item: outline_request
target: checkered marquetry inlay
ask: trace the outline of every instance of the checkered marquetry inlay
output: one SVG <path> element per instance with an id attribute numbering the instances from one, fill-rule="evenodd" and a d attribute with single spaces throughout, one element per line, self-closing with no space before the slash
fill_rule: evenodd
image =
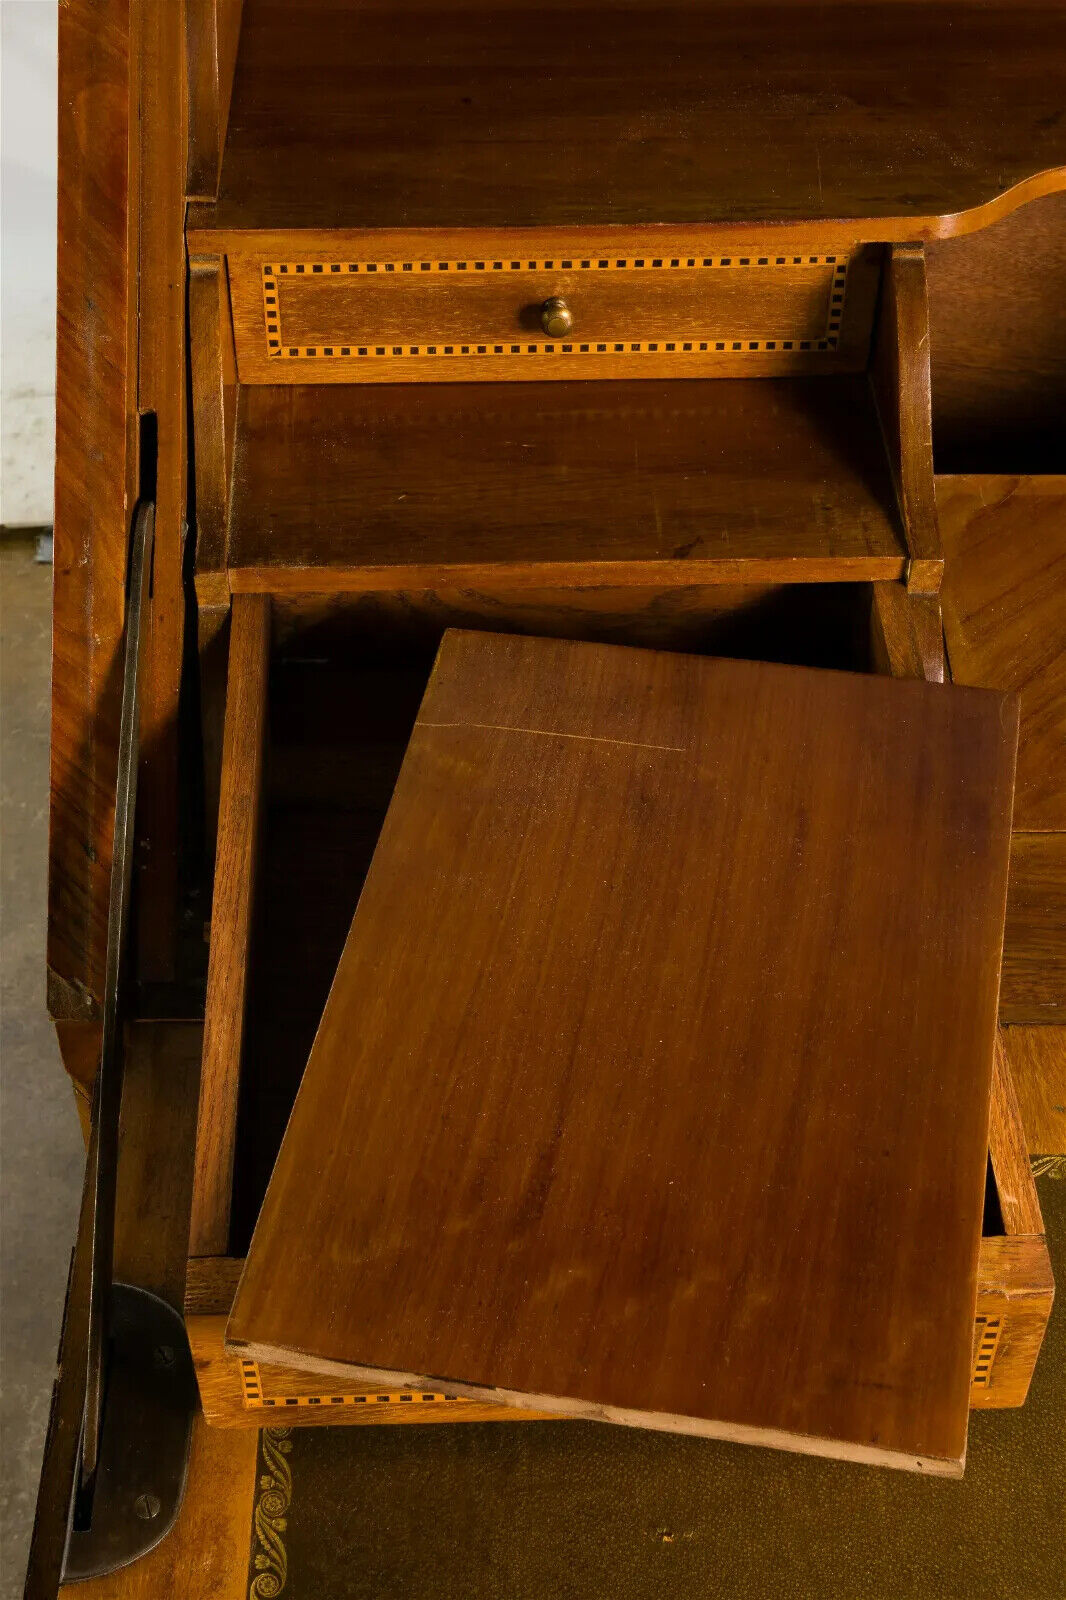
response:
<path id="1" fill-rule="evenodd" d="M 838 348 L 845 307 L 848 255 L 732 255 L 653 258 L 649 256 L 527 259 L 273 262 L 261 266 L 266 352 L 271 359 L 326 362 L 341 360 L 387 361 L 394 358 L 502 357 L 563 358 L 574 355 L 620 356 L 678 354 L 738 357 L 786 352 L 832 352 Z M 631 279 L 652 274 L 660 283 L 672 275 L 743 273 L 766 275 L 784 271 L 790 274 L 811 269 L 828 269 L 825 324 L 810 337 L 758 336 L 661 337 L 636 339 L 519 338 L 477 341 L 361 342 L 336 336 L 330 342 L 301 340 L 289 327 L 284 304 L 286 284 L 313 281 L 343 283 L 406 279 L 413 286 L 425 277 L 434 282 L 446 276 L 464 280 L 520 273 L 625 274 Z"/>
<path id="2" fill-rule="evenodd" d="M 414 1407 L 453 1402 L 457 1398 L 443 1393 L 405 1390 L 384 1392 L 334 1393 L 325 1390 L 322 1394 L 272 1395 L 265 1392 L 259 1366 L 255 1360 L 241 1359 L 240 1364 L 242 1393 L 245 1406 L 252 1409 L 265 1408 L 278 1410 L 325 1409 L 338 1407 L 374 1409 L 387 1406 L 407 1406 Z"/>
<path id="3" fill-rule="evenodd" d="M 978 1315 L 976 1319 L 974 1360 L 972 1376 L 973 1387 L 984 1388 L 988 1387 L 1001 1335 L 1001 1318 Z"/>

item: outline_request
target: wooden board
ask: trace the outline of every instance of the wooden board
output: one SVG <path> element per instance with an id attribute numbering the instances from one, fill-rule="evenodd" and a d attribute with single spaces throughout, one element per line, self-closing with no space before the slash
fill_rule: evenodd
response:
<path id="1" fill-rule="evenodd" d="M 1012 843 L 999 1020 L 1005 1023 L 1062 1023 L 1066 1013 L 1066 833 L 1021 833 L 1015 834 Z"/>
<path id="2" fill-rule="evenodd" d="M 220 844 L 216 857 L 212 902 L 212 919 L 189 1237 L 190 1254 L 223 1254 L 228 1244 L 240 1065 L 245 1029 L 247 977 L 257 871 L 270 635 L 270 603 L 264 597 L 238 596 L 233 603 L 219 818 Z"/>
<path id="3" fill-rule="evenodd" d="M 722 220 L 896 218 L 911 231 L 878 236 L 914 239 L 922 219 L 945 217 L 948 232 L 960 225 L 955 214 L 987 203 L 1044 169 L 1066 166 L 1066 130 L 1059 115 L 1066 90 L 1066 36 L 1056 7 L 940 4 L 666 3 L 623 0 L 606 8 L 560 0 L 406 0 L 402 3 L 246 0 L 215 221 L 222 227 L 404 227 L 715 222 Z"/>
<path id="4" fill-rule="evenodd" d="M 73 2 L 61 9 L 59 32 L 59 158 L 55 580 L 47 1002 L 55 1018 L 84 1021 L 97 1015 L 103 987 L 117 748 L 127 552 L 133 506 L 140 493 L 156 500 L 150 634 L 141 709 L 142 763 L 136 861 L 138 972 L 141 983 L 169 983 L 175 976 L 178 826 L 178 703 L 182 661 L 186 493 L 184 274 L 183 7 Z"/>
<path id="5" fill-rule="evenodd" d="M 902 513 L 909 556 L 906 577 L 909 592 L 936 595 L 942 582 L 943 562 L 935 502 L 930 396 L 929 334 L 925 263 L 921 246 L 896 246 L 890 251 L 883 274 L 879 317 L 870 375 Z"/>
<path id="6" fill-rule="evenodd" d="M 260 859 L 255 882 L 243 886 L 257 900 L 250 952 L 243 1065 L 231 1057 L 232 1071 L 242 1071 L 229 1248 L 244 1257 L 376 843 L 441 638 L 449 626 L 861 670 L 869 664 L 863 626 L 870 599 L 862 584 L 785 585 L 778 589 L 723 585 L 667 591 L 656 588 L 399 592 L 344 596 L 292 596 L 270 602 L 274 623 Z M 197 1175 L 217 1181 L 203 1163 Z"/>
<path id="7" fill-rule="evenodd" d="M 258 1359 L 369 1378 L 438 1374 L 454 1394 L 946 1473 L 960 1472 L 964 1454 L 1017 714 L 1012 697 L 923 683 L 460 632 L 444 638 L 262 1211 L 229 1326 L 229 1347 Z"/>
<path id="8" fill-rule="evenodd" d="M 1035 1184 L 1030 1166 L 1018 1100 L 1004 1046 L 1004 1029 L 997 1030 L 992 1079 L 989 1136 L 990 1158 L 995 1181 L 996 1196 L 1005 1236 L 1034 1236 L 1043 1234 L 1043 1225 Z"/>
<path id="9" fill-rule="evenodd" d="M 939 682 L 945 680 L 945 660 L 941 608 L 937 596 L 913 594 L 898 583 L 876 583 L 871 586 L 870 644 L 873 669 L 897 678 L 916 678 Z"/>
<path id="10" fill-rule="evenodd" d="M 947 565 L 942 600 L 951 674 L 955 682 L 1016 690 L 1022 699 L 1014 826 L 1026 830 L 1066 830 L 1066 476 L 1030 477 L 984 475 L 937 478 L 937 497 Z"/>
<path id="11" fill-rule="evenodd" d="M 935 438 L 938 471 L 947 472 L 1057 472 L 1064 466 L 1063 417 L 1066 412 L 1066 193 L 1058 192 L 1021 207 L 988 228 L 961 239 L 934 242 L 927 249 Z"/>
<path id="12" fill-rule="evenodd" d="M 186 70 L 188 102 L 188 148 L 186 194 L 212 200 L 217 187 L 241 23 L 242 0 L 186 0 L 185 21 Z"/>
<path id="13" fill-rule="evenodd" d="M 1001 1030 L 1001 1040 L 1017 1095 L 1028 1150 L 1039 1170 L 1066 1170 L 1066 1027 L 1044 1026 L 1013 1026 Z"/>
<path id="14" fill-rule="evenodd" d="M 509 585 L 836 581 L 900 577 L 906 554 L 888 466 L 866 380 L 860 378 L 734 381 L 724 385 L 669 382 L 393 387 L 242 387 L 239 395 L 228 561 L 233 590 L 316 592 Z"/>
<path id="15" fill-rule="evenodd" d="M 125 0 L 91 4 L 65 4 L 59 17 L 59 141 L 54 568 L 48 919 L 48 1005 L 53 1016 L 86 1021 L 96 1015 L 103 986 L 119 712 L 125 569 L 129 522 L 137 487 L 136 438 L 128 419 L 136 410 L 137 361 L 135 348 L 137 225 L 136 197 L 128 192 L 128 151 L 136 142 L 130 103 L 130 20 Z"/>
<path id="16" fill-rule="evenodd" d="M 140 191 L 140 248 L 137 269 L 138 414 L 143 417 L 146 442 L 141 461 L 142 491 L 156 502 L 150 625 L 140 717 L 141 764 L 137 808 L 138 848 L 135 858 L 137 913 L 135 929 L 138 980 L 144 986 L 200 978 L 194 961 L 192 974 L 180 964 L 179 795 L 186 771 L 179 771 L 178 707 L 184 662 L 185 582 L 188 500 L 189 441 L 187 437 L 186 302 L 186 255 L 183 232 L 186 159 L 184 6 L 139 4 L 137 99 Z M 162 1015 L 188 1014 L 171 1000 Z"/>

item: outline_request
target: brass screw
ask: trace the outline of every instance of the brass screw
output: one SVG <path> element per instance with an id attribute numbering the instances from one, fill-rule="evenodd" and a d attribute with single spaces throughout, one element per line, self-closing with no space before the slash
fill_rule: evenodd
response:
<path id="1" fill-rule="evenodd" d="M 546 334 L 553 338 L 560 338 L 571 332 L 573 325 L 573 315 L 565 299 L 558 297 L 551 297 L 544 302 L 541 313 L 541 323 Z"/>
<path id="2" fill-rule="evenodd" d="M 137 1496 L 134 1502 L 134 1507 L 136 1514 L 141 1520 L 148 1521 L 154 1520 L 159 1514 L 161 1509 L 160 1499 L 154 1494 L 150 1492 L 145 1492 Z"/>

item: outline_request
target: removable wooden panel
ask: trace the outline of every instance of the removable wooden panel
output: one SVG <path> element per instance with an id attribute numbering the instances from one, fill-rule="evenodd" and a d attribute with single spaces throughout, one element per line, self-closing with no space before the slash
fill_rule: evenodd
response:
<path id="1" fill-rule="evenodd" d="M 690 589 L 445 590 L 347 596 L 289 596 L 271 602 L 274 632 L 263 822 L 243 1064 L 244 1084 L 237 1132 L 231 1249 L 245 1254 L 385 816 L 442 633 L 449 627 L 465 627 L 863 670 L 867 664 L 862 633 L 866 596 L 860 585 L 787 585 L 775 590 L 721 585 Z"/>
<path id="2" fill-rule="evenodd" d="M 716 375 L 859 368 L 864 364 L 876 274 L 876 256 L 788 251 L 758 241 L 709 255 L 694 242 L 666 241 L 648 251 L 623 239 L 577 242 L 566 255 L 542 255 L 518 238 L 485 256 L 472 239 L 466 254 L 441 260 L 446 244 L 424 241 L 421 253 L 365 258 L 284 259 L 231 252 L 230 265 L 239 372 L 242 383 L 378 382 L 611 376 Z M 570 335 L 552 339 L 541 328 L 541 307 L 552 297 L 564 297 L 574 319 Z"/>
<path id="3" fill-rule="evenodd" d="M 427 692 L 254 1238 L 228 1331 L 237 1353 L 359 1376 L 442 1372 L 458 1394 L 950 1473 L 964 1454 L 987 1131 L 987 1099 L 1004 902 L 1016 710 L 1010 698 L 932 685 L 485 635 L 448 635 Z"/>

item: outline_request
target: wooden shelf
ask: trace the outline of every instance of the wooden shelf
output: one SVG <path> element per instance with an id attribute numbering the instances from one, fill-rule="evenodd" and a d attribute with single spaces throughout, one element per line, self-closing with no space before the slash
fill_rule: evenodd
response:
<path id="1" fill-rule="evenodd" d="M 218 204 L 193 208 L 195 230 L 469 227 L 735 223 L 861 218 L 895 219 L 883 238 L 915 238 L 920 217 L 932 233 L 964 229 L 956 214 L 988 203 L 1042 171 L 1066 165 L 1066 32 L 1054 7 L 939 4 L 742 4 L 705 0 L 683 8 L 651 0 L 621 0 L 608 9 L 558 0 L 406 0 L 402 3 L 245 0 Z"/>
<path id="2" fill-rule="evenodd" d="M 350 592 L 474 585 L 783 583 L 899 579 L 906 556 L 895 497 L 867 381 L 862 378 L 437 386 L 244 387 L 239 392 L 226 565 L 234 592 Z"/>

